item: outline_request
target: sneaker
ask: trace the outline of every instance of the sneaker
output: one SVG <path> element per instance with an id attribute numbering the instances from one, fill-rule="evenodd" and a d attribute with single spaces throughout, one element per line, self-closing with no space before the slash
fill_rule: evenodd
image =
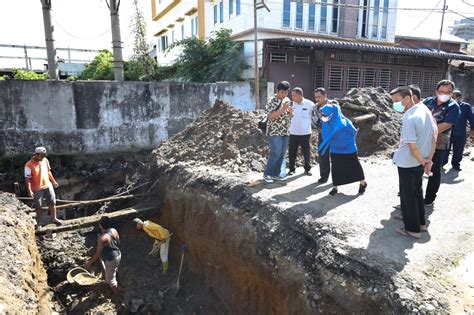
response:
<path id="1" fill-rule="evenodd" d="M 284 181 L 288 178 L 285 176 L 275 176 L 274 175 L 273 180 L 282 181 Z"/>
<path id="2" fill-rule="evenodd" d="M 320 178 L 318 181 L 319 184 L 323 184 L 327 182 L 328 180 L 328 178 Z"/>
<path id="3" fill-rule="evenodd" d="M 295 174 L 295 171 L 291 171 L 286 175 L 289 175 L 290 176 Z"/>
<path id="4" fill-rule="evenodd" d="M 266 175 L 265 174 L 263 178 L 265 182 L 269 183 L 273 183 L 273 179 L 272 176 Z"/>
<path id="5" fill-rule="evenodd" d="M 311 171 L 305 171 L 305 175 L 309 176 L 313 176 L 312 175 Z"/>

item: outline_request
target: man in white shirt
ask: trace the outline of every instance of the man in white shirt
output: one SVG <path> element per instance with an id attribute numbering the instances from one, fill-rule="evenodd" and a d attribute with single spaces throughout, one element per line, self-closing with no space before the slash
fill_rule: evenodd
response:
<path id="1" fill-rule="evenodd" d="M 293 116 L 291 119 L 289 145 L 289 171 L 288 175 L 293 175 L 295 172 L 295 164 L 298 147 L 301 147 L 304 158 L 304 166 L 305 174 L 311 176 L 310 153 L 310 140 L 311 134 L 312 112 L 315 104 L 311 101 L 304 98 L 302 89 L 298 87 L 292 88 L 292 93 L 293 107 L 292 105 Z"/>

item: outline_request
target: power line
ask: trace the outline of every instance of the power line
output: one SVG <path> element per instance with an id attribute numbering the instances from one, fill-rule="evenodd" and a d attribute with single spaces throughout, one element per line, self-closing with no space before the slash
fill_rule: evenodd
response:
<path id="1" fill-rule="evenodd" d="M 464 18 L 471 21 L 474 21 L 474 18 L 465 16 L 465 15 L 459 13 L 452 10 L 448 10 L 450 9 L 446 10 L 449 11 L 451 13 L 455 14 Z"/>
<path id="2" fill-rule="evenodd" d="M 82 40 L 86 40 L 95 39 L 103 36 L 111 31 L 112 27 L 102 33 L 101 33 L 98 35 L 90 37 L 79 37 L 74 35 L 69 32 L 63 27 L 62 27 L 54 17 L 55 16 L 51 15 L 54 22 L 61 30 L 71 37 L 77 39 Z"/>
<path id="3" fill-rule="evenodd" d="M 442 0 L 439 0 L 434 9 L 429 12 L 426 17 L 419 22 L 412 30 L 413 31 L 414 31 L 426 21 L 427 21 L 428 18 L 434 11 L 438 6 Z"/>

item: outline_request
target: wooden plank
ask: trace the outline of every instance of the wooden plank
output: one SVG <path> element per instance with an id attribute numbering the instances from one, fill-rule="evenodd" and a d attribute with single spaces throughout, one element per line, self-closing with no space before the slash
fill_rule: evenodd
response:
<path id="1" fill-rule="evenodd" d="M 157 206 L 150 207 L 152 206 L 135 208 L 134 207 L 123 209 L 108 213 L 94 215 L 90 216 L 67 220 L 64 220 L 62 225 L 58 226 L 54 224 L 49 224 L 36 231 L 36 235 L 40 235 L 48 233 L 55 233 L 80 229 L 97 225 L 100 220 L 102 216 L 108 216 L 113 221 L 117 221 L 125 219 L 132 218 L 136 216 L 140 216 L 149 215 L 156 211 L 157 212 L 160 207 L 158 204 Z"/>

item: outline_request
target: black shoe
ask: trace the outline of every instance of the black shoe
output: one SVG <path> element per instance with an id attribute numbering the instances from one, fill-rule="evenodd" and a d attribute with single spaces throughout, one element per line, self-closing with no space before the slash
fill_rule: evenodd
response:
<path id="1" fill-rule="evenodd" d="M 335 186 L 329 193 L 330 196 L 333 196 L 338 193 L 338 190 Z"/>
<path id="2" fill-rule="evenodd" d="M 319 184 L 323 184 L 327 182 L 328 180 L 328 178 L 320 178 L 318 181 Z"/>
<path id="3" fill-rule="evenodd" d="M 451 168 L 459 172 L 460 171 L 462 171 L 462 169 L 458 166 L 454 166 Z"/>
<path id="4" fill-rule="evenodd" d="M 398 191 L 397 196 L 400 197 L 400 192 L 399 193 Z"/>
<path id="5" fill-rule="evenodd" d="M 290 176 L 295 174 L 295 171 L 291 171 L 286 175 L 289 175 Z"/>
<path id="6" fill-rule="evenodd" d="M 358 193 L 360 194 L 364 194 L 368 185 L 366 182 L 365 185 L 360 185 L 359 188 Z"/>
<path id="7" fill-rule="evenodd" d="M 312 175 L 311 171 L 305 171 L 305 175 L 309 176 L 313 176 Z"/>
<path id="8" fill-rule="evenodd" d="M 424 205 L 429 207 L 433 206 L 434 202 L 434 200 L 430 200 L 424 199 Z"/>

